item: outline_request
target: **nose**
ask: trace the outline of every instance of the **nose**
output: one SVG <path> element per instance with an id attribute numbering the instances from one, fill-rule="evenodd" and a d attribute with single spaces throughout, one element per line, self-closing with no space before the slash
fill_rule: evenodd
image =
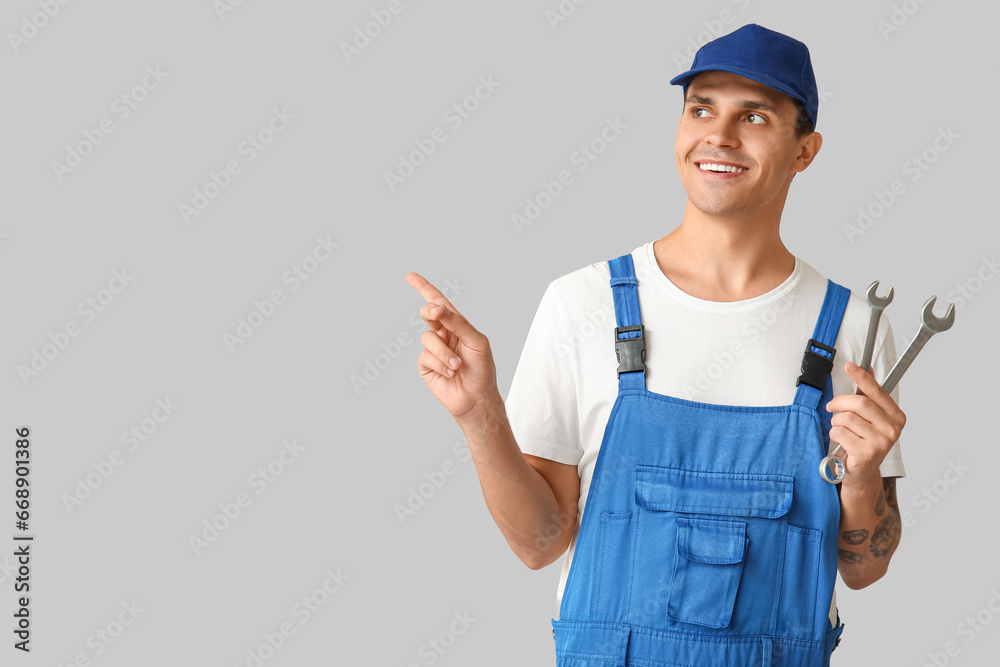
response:
<path id="1" fill-rule="evenodd" d="M 737 148 L 740 144 L 739 134 L 737 130 L 736 123 L 727 119 L 719 119 L 712 123 L 710 128 L 705 137 L 706 143 L 718 148 Z"/>

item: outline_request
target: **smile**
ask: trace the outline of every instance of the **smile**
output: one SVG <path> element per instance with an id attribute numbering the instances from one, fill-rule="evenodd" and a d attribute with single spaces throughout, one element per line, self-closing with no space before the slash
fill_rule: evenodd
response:
<path id="1" fill-rule="evenodd" d="M 719 173 L 741 173 L 747 171 L 747 168 L 734 165 L 730 165 L 711 163 L 698 163 L 697 165 L 700 170 L 705 171 Z"/>

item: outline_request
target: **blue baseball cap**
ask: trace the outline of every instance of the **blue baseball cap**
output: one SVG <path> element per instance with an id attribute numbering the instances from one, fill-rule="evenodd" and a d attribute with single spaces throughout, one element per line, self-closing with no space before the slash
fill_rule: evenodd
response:
<path id="1" fill-rule="evenodd" d="M 768 86 L 801 102 L 804 106 L 809 118 L 815 128 L 818 109 L 818 92 L 809 52 L 805 44 L 788 36 L 755 24 L 749 24 L 707 43 L 697 51 L 691 69 L 670 80 L 671 85 L 683 85 L 685 92 L 689 83 L 697 74 L 708 71 L 726 71 L 740 75 Z"/>

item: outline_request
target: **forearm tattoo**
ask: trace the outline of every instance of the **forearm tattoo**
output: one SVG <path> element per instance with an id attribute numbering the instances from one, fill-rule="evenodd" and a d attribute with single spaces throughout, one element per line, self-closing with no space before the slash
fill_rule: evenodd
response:
<path id="1" fill-rule="evenodd" d="M 899 515 L 899 510 L 896 495 L 896 478 L 883 478 L 883 488 L 886 501 L 890 508 L 895 511 L 896 514 Z"/>
<path id="2" fill-rule="evenodd" d="M 846 550 L 842 549 L 838 549 L 839 555 L 840 560 L 852 564 L 856 564 L 861 563 L 863 559 L 862 555 Z"/>
<path id="3" fill-rule="evenodd" d="M 865 529 L 858 530 L 844 531 L 843 536 L 845 542 L 851 545 L 858 545 L 866 541 L 869 537 L 869 532 Z"/>
<path id="4" fill-rule="evenodd" d="M 883 483 L 883 493 L 885 500 L 885 504 L 891 510 L 888 514 L 876 528 L 872 536 L 869 550 L 876 559 L 886 557 L 896 542 L 901 530 L 901 519 L 896 496 L 896 478 L 884 478 Z M 876 513 L 880 515 L 876 506 Z"/>
<path id="5" fill-rule="evenodd" d="M 883 483 L 883 489 L 876 503 L 875 512 L 876 516 L 884 517 L 870 534 L 867 529 L 846 530 L 842 533 L 841 537 L 846 544 L 854 546 L 863 545 L 868 542 L 868 551 L 874 559 L 881 559 L 889 555 L 897 541 L 901 530 L 901 520 L 896 497 L 896 478 L 884 478 Z M 863 555 L 852 551 L 839 549 L 839 559 L 847 563 L 858 564 L 863 561 Z M 886 515 L 887 507 L 890 511 Z"/>
<path id="6" fill-rule="evenodd" d="M 881 558 L 887 555 L 895 543 L 897 535 L 897 523 L 891 516 L 885 518 L 875 529 L 871 539 L 869 550 L 876 559 Z"/>

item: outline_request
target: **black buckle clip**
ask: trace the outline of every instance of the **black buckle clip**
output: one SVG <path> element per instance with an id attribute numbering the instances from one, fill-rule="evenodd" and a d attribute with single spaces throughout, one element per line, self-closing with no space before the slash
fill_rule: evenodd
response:
<path id="1" fill-rule="evenodd" d="M 821 391 L 825 390 L 826 379 L 833 367 L 833 359 L 836 353 L 835 349 L 827 346 L 813 339 L 809 339 L 801 365 L 801 373 L 796 382 L 796 387 L 804 383 Z M 813 346 L 826 351 L 832 355 L 828 358 L 817 353 L 812 350 Z"/>
<path id="2" fill-rule="evenodd" d="M 646 349 L 644 335 L 644 328 L 641 324 L 631 326 L 615 327 L 615 351 L 619 364 L 617 373 L 619 377 L 624 372 L 645 371 L 644 361 Z M 619 333 L 631 332 L 638 331 L 639 337 L 619 339 Z"/>

